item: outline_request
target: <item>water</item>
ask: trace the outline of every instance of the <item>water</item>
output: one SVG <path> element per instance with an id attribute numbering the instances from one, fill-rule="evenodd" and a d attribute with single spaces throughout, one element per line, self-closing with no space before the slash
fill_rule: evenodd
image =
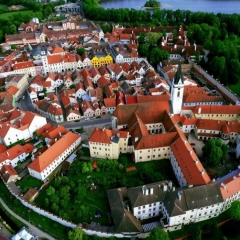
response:
<path id="1" fill-rule="evenodd" d="M 162 8 L 172 10 L 178 10 L 176 9 L 185 10 L 189 10 L 193 12 L 198 12 L 196 11 L 205 12 L 212 12 L 216 14 L 219 13 L 227 13 L 225 14 L 239 13 L 240 15 L 240 0 L 160 0 Z M 125 8 L 142 9 L 141 7 L 145 4 L 146 0 L 109 0 L 102 2 L 100 5 L 105 8 L 117 8 L 115 9 L 121 8 Z"/>

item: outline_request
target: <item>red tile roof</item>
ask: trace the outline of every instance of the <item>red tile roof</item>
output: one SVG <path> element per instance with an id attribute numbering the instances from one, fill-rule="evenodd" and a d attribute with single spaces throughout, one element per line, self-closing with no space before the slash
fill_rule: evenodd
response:
<path id="1" fill-rule="evenodd" d="M 240 177 L 237 173 L 235 176 L 232 176 L 228 178 L 221 183 L 219 183 L 220 187 L 220 190 L 222 194 L 224 200 L 228 199 L 230 197 L 238 193 L 240 188 Z"/>
<path id="2" fill-rule="evenodd" d="M 109 130 L 110 129 L 100 128 L 95 128 L 91 134 L 88 140 L 90 142 L 98 142 L 107 144 L 111 144 L 111 137 L 115 135 L 119 135 L 120 138 L 126 138 L 128 137 L 128 133 L 123 131 Z"/>
<path id="3" fill-rule="evenodd" d="M 178 163 L 187 182 L 187 184 L 198 185 L 203 184 L 207 184 L 211 181 L 207 173 L 198 158 L 195 152 L 193 151 L 191 146 L 189 142 L 181 138 L 180 138 L 171 145 L 171 149 Z"/>
<path id="4" fill-rule="evenodd" d="M 16 70 L 27 68 L 34 67 L 35 66 L 33 62 L 34 61 L 29 61 L 25 62 L 22 62 L 14 64 L 13 69 Z"/>
<path id="5" fill-rule="evenodd" d="M 69 132 L 65 135 L 55 143 L 37 158 L 32 162 L 28 165 L 28 168 L 32 169 L 38 172 L 41 172 L 46 168 L 70 146 L 80 138 L 81 137 L 77 134 L 70 132 Z"/>

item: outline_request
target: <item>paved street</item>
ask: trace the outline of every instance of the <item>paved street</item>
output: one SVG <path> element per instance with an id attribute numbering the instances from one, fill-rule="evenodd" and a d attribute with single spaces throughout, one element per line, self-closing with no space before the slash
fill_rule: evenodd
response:
<path id="1" fill-rule="evenodd" d="M 54 240 L 56 239 L 52 237 L 46 233 L 36 227 L 21 217 L 16 214 L 10 209 L 9 208 L 2 199 L 1 197 L 0 200 L 0 201 L 3 206 L 9 213 L 22 222 L 27 225 L 27 226 L 33 234 L 38 236 L 40 238 L 44 238 L 50 240 Z"/>

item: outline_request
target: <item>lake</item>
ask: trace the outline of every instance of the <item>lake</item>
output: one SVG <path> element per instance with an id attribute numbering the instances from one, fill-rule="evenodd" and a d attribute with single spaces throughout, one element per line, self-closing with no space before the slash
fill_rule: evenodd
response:
<path id="1" fill-rule="evenodd" d="M 240 0 L 160 0 L 162 8 L 172 10 L 178 10 L 176 9 L 185 10 L 189 10 L 193 12 L 198 12 L 196 11 L 205 12 L 212 12 L 216 14 L 219 13 L 224 13 L 229 14 L 236 13 L 240 13 Z M 107 9 L 110 8 L 125 8 L 142 9 L 141 7 L 145 4 L 146 0 L 108 0 L 110 1 L 105 1 L 100 4 L 103 7 Z"/>

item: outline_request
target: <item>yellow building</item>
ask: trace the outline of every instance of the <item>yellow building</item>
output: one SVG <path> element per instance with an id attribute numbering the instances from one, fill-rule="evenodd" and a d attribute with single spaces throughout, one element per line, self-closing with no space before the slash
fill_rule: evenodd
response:
<path id="1" fill-rule="evenodd" d="M 109 55 L 108 55 L 104 57 L 99 57 L 99 58 L 96 56 L 94 56 L 91 60 L 92 66 L 99 67 L 105 65 L 107 65 L 113 63 L 113 58 Z"/>
<path id="2" fill-rule="evenodd" d="M 103 129 L 99 128 L 95 128 L 90 136 L 88 140 L 89 141 L 89 145 L 90 153 L 91 157 L 101 158 L 108 159 L 117 159 L 119 158 L 119 154 L 122 153 L 132 152 L 133 150 L 132 146 L 129 143 L 129 133 L 124 131 L 111 130 L 103 128 Z"/>

